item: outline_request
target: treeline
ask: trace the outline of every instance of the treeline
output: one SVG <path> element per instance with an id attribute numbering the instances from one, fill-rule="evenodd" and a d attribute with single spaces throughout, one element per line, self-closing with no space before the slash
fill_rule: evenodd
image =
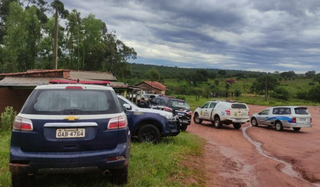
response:
<path id="1" fill-rule="evenodd" d="M 1 0 L 0 9 L 0 72 L 8 72 L 25 71 L 31 69 L 51 69 L 53 66 L 53 47 L 55 20 L 55 11 L 58 10 L 59 20 L 65 22 L 65 27 L 59 25 L 58 30 L 58 68 L 103 71 L 108 71 L 113 73 L 120 78 L 126 75 L 130 74 L 131 70 L 128 61 L 136 59 L 137 54 L 134 49 L 126 45 L 120 40 L 116 36 L 115 32 L 108 31 L 106 23 L 91 14 L 86 17 L 82 18 L 80 13 L 75 9 L 70 11 L 64 8 L 63 3 L 57 0 L 50 4 L 43 0 L 28 0 L 21 2 L 17 0 Z M 52 15 L 50 18 L 46 15 Z"/>
<path id="2" fill-rule="evenodd" d="M 200 71 L 205 72 L 205 76 L 207 76 L 207 78 L 214 78 L 219 75 L 223 77 L 240 77 L 255 78 L 264 73 L 260 72 L 256 72 L 239 70 L 230 70 L 214 69 L 202 68 L 204 69 L 194 68 L 183 68 L 175 66 L 176 67 L 163 66 L 157 65 L 143 64 L 131 63 L 131 68 L 132 70 L 130 78 L 148 79 L 149 78 L 148 74 L 151 68 L 152 69 L 156 69 L 160 75 L 160 78 L 165 79 L 179 79 L 184 78 L 188 76 L 193 75 Z"/>

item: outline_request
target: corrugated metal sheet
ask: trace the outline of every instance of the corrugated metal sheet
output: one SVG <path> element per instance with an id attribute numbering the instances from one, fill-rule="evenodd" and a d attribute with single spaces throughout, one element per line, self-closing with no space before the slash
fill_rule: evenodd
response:
<path id="1" fill-rule="evenodd" d="M 5 77 L 4 79 L 0 81 L 0 86 L 21 86 L 25 87 L 32 86 L 37 86 L 43 84 L 48 84 L 51 78 L 45 77 L 46 78 L 34 77 Z"/>
<path id="2" fill-rule="evenodd" d="M 94 72 L 76 71 L 71 71 L 70 74 L 70 78 L 72 79 L 89 80 L 101 80 L 116 81 L 117 79 L 112 74 L 101 72 Z"/>

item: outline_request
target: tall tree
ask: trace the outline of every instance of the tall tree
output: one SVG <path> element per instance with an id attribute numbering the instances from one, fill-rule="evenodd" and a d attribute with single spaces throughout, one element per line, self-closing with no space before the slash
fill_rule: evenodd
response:
<path id="1" fill-rule="evenodd" d="M 10 71 L 23 71 L 33 68 L 37 52 L 37 46 L 40 40 L 41 36 L 41 29 L 39 20 L 37 16 L 37 9 L 34 7 L 24 10 L 18 3 L 14 2 L 10 4 L 10 11 L 5 24 L 7 29 L 7 33 L 4 38 L 5 50 L 6 56 L 5 60 L 5 64 L 6 68 Z"/>
<path id="2" fill-rule="evenodd" d="M 251 91 L 258 93 L 262 92 L 263 91 L 265 92 L 266 98 L 268 98 L 270 89 L 271 90 L 275 90 L 280 84 L 278 80 L 275 76 L 268 74 L 258 77 L 255 81 L 254 81 L 251 87 Z"/>

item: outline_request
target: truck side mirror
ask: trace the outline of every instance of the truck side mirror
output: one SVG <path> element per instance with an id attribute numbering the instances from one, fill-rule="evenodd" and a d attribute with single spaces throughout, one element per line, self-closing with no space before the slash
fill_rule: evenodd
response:
<path id="1" fill-rule="evenodd" d="M 123 105 L 124 109 L 129 110 L 131 110 L 131 106 L 129 104 L 125 103 Z"/>

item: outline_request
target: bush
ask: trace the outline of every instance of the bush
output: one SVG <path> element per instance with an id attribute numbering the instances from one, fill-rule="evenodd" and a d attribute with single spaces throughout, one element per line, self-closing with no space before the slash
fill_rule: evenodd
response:
<path id="1" fill-rule="evenodd" d="M 13 122 L 15 117 L 17 114 L 16 110 L 15 112 L 12 106 L 8 106 L 4 109 L 6 110 L 1 114 L 1 124 L 0 126 L 2 131 L 7 131 L 12 129 Z"/>
<path id="2" fill-rule="evenodd" d="M 177 99 L 186 100 L 185 96 L 179 96 L 179 95 L 176 97 Z"/>
<path id="3" fill-rule="evenodd" d="M 316 84 L 313 82 L 309 82 L 310 87 L 311 86 L 314 86 Z"/>
<path id="4" fill-rule="evenodd" d="M 319 96 L 320 91 L 320 87 L 319 85 L 315 87 L 313 87 L 311 88 L 308 93 L 308 97 L 310 100 L 320 102 L 320 94 Z"/>
<path id="5" fill-rule="evenodd" d="M 235 95 L 236 97 L 240 97 L 241 95 L 241 91 L 237 89 L 236 91 L 235 89 Z"/>
<path id="6" fill-rule="evenodd" d="M 285 101 L 289 100 L 289 91 L 288 91 L 284 88 L 278 88 L 274 90 L 276 91 L 275 92 L 271 94 L 271 97 L 283 100 L 287 100 Z"/>
<path id="7" fill-rule="evenodd" d="M 308 100 L 308 92 L 301 92 L 297 93 L 297 98 L 299 99 Z"/>

